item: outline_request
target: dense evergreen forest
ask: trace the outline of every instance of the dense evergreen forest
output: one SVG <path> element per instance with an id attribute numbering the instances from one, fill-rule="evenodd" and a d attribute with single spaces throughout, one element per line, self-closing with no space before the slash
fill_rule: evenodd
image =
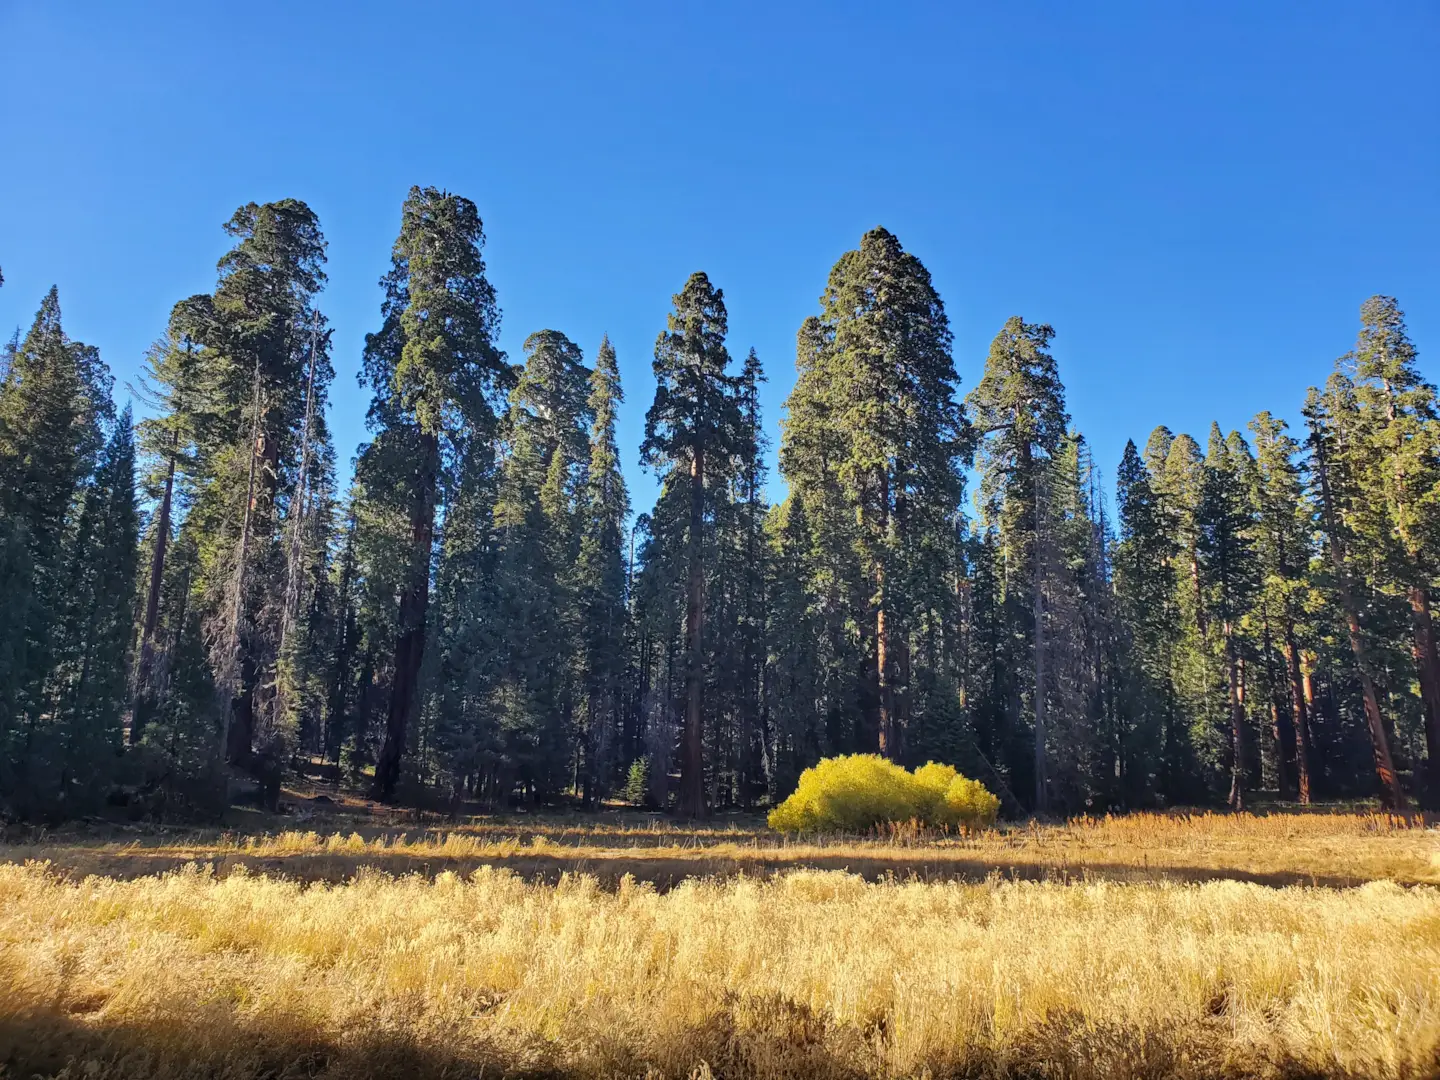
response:
<path id="1" fill-rule="evenodd" d="M 1242 431 L 1181 434 L 1161 426 L 1126 446 L 1112 500 L 1068 411 L 1046 324 L 1010 318 L 983 358 L 959 358 L 979 378 L 963 393 L 945 309 L 924 266 L 883 228 L 840 257 L 797 335 L 796 378 L 777 448 L 782 483 L 767 475 L 759 357 L 728 345 L 724 293 L 702 272 L 682 283 L 653 350 L 654 391 L 639 457 L 661 480 L 657 504 L 632 519 L 614 423 L 622 392 L 614 348 L 538 328 L 517 363 L 496 347 L 500 305 L 485 271 L 482 222 L 471 200 L 416 187 L 406 200 L 360 378 L 373 395 L 349 490 L 341 490 L 326 416 L 333 366 L 323 302 L 326 244 L 316 214 L 296 199 L 239 208 L 213 291 L 180 300 L 145 359 L 141 420 L 115 406 L 112 379 L 97 350 L 66 336 L 55 289 L 0 362 L 0 814 L 32 820 L 91 813 L 108 801 L 175 816 L 213 813 L 241 778 L 272 804 L 288 771 L 339 776 L 385 801 L 440 807 L 622 798 L 691 815 L 783 799 L 803 769 L 830 754 L 875 750 L 906 764 L 950 762 L 999 793 L 1007 813 L 1067 813 L 1138 807 L 1377 796 L 1392 809 L 1440 801 L 1440 672 L 1428 594 L 1440 578 L 1440 412 L 1394 298 L 1365 300 L 1353 350 L 1317 367 L 1299 431 L 1263 411 Z"/>

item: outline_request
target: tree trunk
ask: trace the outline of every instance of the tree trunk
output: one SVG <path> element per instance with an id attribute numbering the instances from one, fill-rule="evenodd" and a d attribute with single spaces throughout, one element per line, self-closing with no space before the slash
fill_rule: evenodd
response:
<path id="1" fill-rule="evenodd" d="M 1421 585 L 1412 585 L 1408 590 L 1408 596 L 1413 636 L 1413 651 L 1420 683 L 1424 709 L 1427 762 L 1426 802 L 1433 808 L 1440 808 L 1440 660 L 1437 656 L 1427 590 Z"/>
<path id="2" fill-rule="evenodd" d="M 250 767 L 254 742 L 255 716 L 255 701 L 259 679 L 257 667 L 251 650 L 243 649 L 239 661 L 237 692 L 231 703 L 229 724 L 227 730 L 226 757 L 229 762 L 242 768 Z"/>
<path id="3" fill-rule="evenodd" d="M 691 471 L 688 571 L 685 634 L 686 667 L 685 674 L 686 705 L 681 754 L 681 776 L 677 802 L 677 814 L 690 817 L 703 817 L 706 811 L 704 776 L 703 654 L 702 649 L 705 612 L 705 585 L 703 551 L 705 456 L 703 447 L 696 447 L 692 456 Z"/>
<path id="4" fill-rule="evenodd" d="M 401 774 L 401 762 L 407 746 L 410 723 L 415 708 L 424 650 L 439 461 L 438 439 L 435 435 L 422 434 L 420 460 L 411 511 L 412 543 L 410 579 L 401 598 L 394 658 L 394 673 L 387 712 L 385 740 L 376 765 L 374 789 L 378 798 L 385 801 L 392 799 Z"/>
<path id="5" fill-rule="evenodd" d="M 1240 662 L 1234 647 L 1232 628 L 1227 621 L 1223 628 L 1232 742 L 1232 783 L 1228 801 L 1229 808 L 1233 811 L 1244 810 L 1244 770 L 1245 724 L 1243 678 L 1240 667 Z"/>
<path id="6" fill-rule="evenodd" d="M 1292 795 L 1287 761 L 1289 741 L 1286 736 L 1286 719 L 1280 698 L 1277 693 L 1270 698 L 1271 714 L 1271 734 L 1276 771 L 1277 796 L 1283 800 Z"/>
<path id="7" fill-rule="evenodd" d="M 893 760 L 898 756 L 894 693 L 894 681 L 892 674 L 894 659 L 890 645 L 890 628 L 887 609 L 888 605 L 886 561 L 883 550 L 875 565 L 877 605 L 876 618 L 876 665 L 879 706 L 878 744 L 880 755 Z M 878 529 L 882 550 L 888 538 L 890 523 L 890 490 L 888 474 L 882 470 L 880 478 L 880 514 Z"/>
<path id="8" fill-rule="evenodd" d="M 1310 740 L 1308 728 L 1307 703 L 1309 696 L 1306 692 L 1297 648 L 1292 627 L 1287 627 L 1284 639 L 1284 652 L 1288 676 L 1294 735 L 1298 801 L 1303 805 L 1308 805 L 1312 800 L 1310 769 Z"/>
<path id="9" fill-rule="evenodd" d="M 155 653 L 155 638 L 166 554 L 168 545 L 175 467 L 173 455 L 168 463 L 166 480 L 161 502 L 157 513 L 155 531 L 156 537 L 151 563 L 142 627 L 140 649 L 135 672 L 130 711 L 131 717 L 128 739 L 130 746 L 139 742 L 143 729 L 144 720 L 140 711 L 141 700 L 147 690 L 153 675 Z"/>
<path id="10" fill-rule="evenodd" d="M 1043 574 L 1039 538 L 1037 530 L 1033 591 L 1034 649 L 1034 700 L 1035 740 L 1034 751 L 1035 797 L 1034 807 L 1037 814 L 1043 814 L 1048 811 L 1047 756 L 1047 684 L 1046 661 L 1047 644 L 1045 630 Z"/>
<path id="11" fill-rule="evenodd" d="M 587 723 L 581 745 L 581 755 L 579 785 L 583 807 L 588 809 L 594 807 L 597 797 L 599 730 L 601 709 L 600 702 L 600 695 L 592 689 L 589 695 L 587 705 Z"/>
<path id="12" fill-rule="evenodd" d="M 1279 687 L 1281 681 L 1277 676 L 1274 664 L 1274 651 L 1272 633 L 1267 612 L 1263 620 L 1263 643 L 1262 650 L 1265 660 L 1266 682 L 1270 692 L 1271 714 L 1271 731 L 1275 768 L 1277 794 L 1280 799 L 1287 799 L 1291 793 L 1288 760 L 1291 741 L 1286 730 L 1287 718 Z"/>
<path id="13" fill-rule="evenodd" d="M 260 363 L 257 356 L 253 374 L 252 419 L 246 495 L 234 577 L 234 599 L 226 632 L 226 644 L 217 683 L 222 699 L 222 723 L 220 728 L 218 754 L 222 762 L 248 759 L 253 721 L 254 678 L 246 676 L 241 664 L 241 625 L 245 610 L 245 581 L 248 568 L 249 546 L 256 503 L 256 486 L 260 444 L 261 403 Z M 237 747 L 244 750 L 237 758 Z"/>
<path id="14" fill-rule="evenodd" d="M 1329 559 L 1335 574 L 1337 588 L 1346 622 L 1348 636 L 1361 681 L 1365 715 L 1371 738 L 1376 770 L 1380 785 L 1382 802 L 1390 809 L 1401 813 L 1408 809 L 1408 802 L 1399 785 L 1378 700 L 1378 696 L 1370 670 L 1357 607 L 1353 597 L 1346 561 L 1340 545 L 1338 526 L 1328 481 L 1328 469 L 1317 438 L 1315 444 L 1315 458 Z"/>
<path id="15" fill-rule="evenodd" d="M 287 583 L 279 637 L 279 653 L 283 655 L 286 642 L 298 610 L 302 572 L 301 563 L 309 495 L 310 444 L 315 412 L 315 384 L 318 354 L 317 348 L 319 327 L 317 311 L 310 338 L 308 369 L 305 396 L 305 407 L 298 466 L 295 486 L 290 505 L 290 532 L 287 556 Z"/>

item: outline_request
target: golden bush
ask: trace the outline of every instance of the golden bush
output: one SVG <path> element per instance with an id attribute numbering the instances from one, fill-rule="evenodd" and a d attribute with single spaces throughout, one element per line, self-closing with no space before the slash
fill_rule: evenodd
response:
<path id="1" fill-rule="evenodd" d="M 912 772 L 876 754 L 857 754 L 824 759 L 801 775 L 795 792 L 769 814 L 769 827 L 782 832 L 844 831 L 861 832 L 881 825 L 913 821 L 929 827 L 976 827 L 992 825 L 999 810 L 999 800 L 978 782 L 962 776 L 950 765 L 930 762 Z"/>

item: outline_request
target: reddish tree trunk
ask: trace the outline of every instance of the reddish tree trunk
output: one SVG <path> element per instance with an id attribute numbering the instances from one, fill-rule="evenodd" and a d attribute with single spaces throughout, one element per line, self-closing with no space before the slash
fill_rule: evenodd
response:
<path id="1" fill-rule="evenodd" d="M 1412 585 L 1408 591 L 1408 596 L 1413 635 L 1413 651 L 1421 688 L 1424 711 L 1427 754 L 1427 802 L 1432 806 L 1440 806 L 1440 660 L 1437 656 L 1427 590 L 1420 585 Z"/>
<path id="2" fill-rule="evenodd" d="M 1303 805 L 1308 805 L 1312 798 L 1309 756 L 1310 758 L 1307 706 L 1310 695 L 1305 686 L 1306 679 L 1302 675 L 1297 646 L 1291 629 L 1287 629 L 1284 642 L 1284 651 L 1287 668 L 1294 735 L 1298 801 Z"/>
<path id="3" fill-rule="evenodd" d="M 890 662 L 889 637 L 885 608 L 882 602 L 876 612 L 876 659 L 879 699 L 878 749 L 882 756 L 893 758 L 894 753 L 893 712 L 893 684 L 889 674 Z M 878 588 L 883 591 L 884 572 L 881 568 L 876 574 Z"/>
<path id="4" fill-rule="evenodd" d="M 1243 677 L 1239 660 L 1234 648 L 1231 628 L 1228 623 L 1223 628 L 1232 741 L 1232 784 L 1228 800 L 1230 810 L 1239 811 L 1244 809 L 1244 700 Z"/>

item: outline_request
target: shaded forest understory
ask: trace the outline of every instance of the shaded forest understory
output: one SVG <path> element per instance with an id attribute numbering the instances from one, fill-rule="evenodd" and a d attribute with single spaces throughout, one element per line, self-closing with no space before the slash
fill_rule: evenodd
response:
<path id="1" fill-rule="evenodd" d="M 274 808 L 283 784 L 318 769 L 393 805 L 459 809 L 618 800 L 688 816 L 775 804 L 820 757 L 876 750 L 907 766 L 947 762 L 997 793 L 1008 818 L 1192 805 L 1243 808 L 1264 791 L 1292 801 L 1376 798 L 1395 812 L 1440 801 L 1440 667 L 1428 598 L 1440 572 L 1440 414 L 1394 298 L 1365 300 L 1355 347 L 1332 365 L 1318 357 L 1299 433 L 1265 410 L 1242 433 L 1213 427 L 1204 442 L 1161 426 L 1126 449 L 1109 492 L 1067 407 L 1047 324 L 1008 319 L 985 357 L 954 357 L 946 310 L 923 264 L 884 228 L 870 231 L 831 268 L 816 312 L 798 327 L 794 383 L 777 443 L 781 485 L 767 477 L 760 356 L 731 357 L 724 293 L 702 272 L 685 281 L 653 349 L 654 388 L 638 455 L 662 482 L 655 506 L 632 516 L 615 432 L 621 369 L 608 338 L 591 355 L 555 328 L 530 333 L 518 363 L 497 348 L 500 309 L 483 260 L 484 231 L 474 202 L 430 187 L 407 196 L 379 311 L 360 360 L 370 434 L 342 491 L 326 415 L 333 371 L 324 301 L 326 242 L 313 211 L 295 199 L 237 209 L 213 291 L 180 300 L 146 358 L 136 423 L 96 349 L 66 335 L 55 289 L 0 360 L 0 818 L 52 822 L 122 803 L 137 819 L 216 820 L 242 788 Z"/>
<path id="2" fill-rule="evenodd" d="M 275 820 L 252 813 L 259 831 L 73 827 L 0 848 L 0 1062 L 17 1075 L 129 1077 L 395 1076 L 851 1078 L 916 1076 L 1231 1077 L 1427 1077 L 1440 1068 L 1440 852 L 1434 828 L 1376 813 L 1132 815 L 1049 826 L 1009 826 L 963 839 L 907 836 L 785 844 L 746 816 L 689 827 L 637 813 L 477 818 L 447 829 L 402 828 L 395 813 L 320 805 L 285 817 L 313 831 L 270 832 Z"/>

